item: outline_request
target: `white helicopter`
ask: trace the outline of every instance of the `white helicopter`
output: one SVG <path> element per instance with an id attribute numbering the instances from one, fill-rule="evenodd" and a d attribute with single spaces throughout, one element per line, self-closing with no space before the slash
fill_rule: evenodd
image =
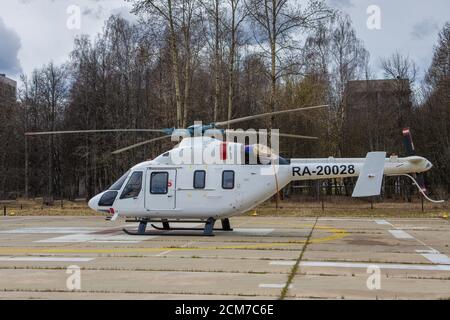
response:
<path id="1" fill-rule="evenodd" d="M 380 195 L 383 176 L 405 175 L 412 179 L 423 195 L 430 201 L 439 202 L 428 198 L 422 189 L 410 174 L 422 173 L 431 169 L 432 165 L 427 159 L 419 156 L 412 156 L 401 158 L 394 156 L 386 158 L 386 152 L 369 152 L 365 158 L 344 158 L 284 159 L 265 144 L 245 144 L 241 137 L 252 139 L 258 134 L 253 131 L 246 132 L 220 129 L 227 125 L 271 115 L 310 110 L 327 107 L 323 105 L 262 114 L 205 125 L 197 124 L 186 129 L 122 129 L 36 132 L 26 133 L 26 135 L 35 135 L 132 131 L 145 131 L 166 133 L 166 135 L 142 142 L 113 152 L 117 154 L 148 143 L 171 137 L 182 138 L 181 142 L 172 149 L 151 160 L 135 165 L 106 190 L 89 200 L 89 207 L 99 212 L 109 213 L 112 221 L 124 216 L 128 221 L 139 222 L 138 230 L 134 231 L 123 229 L 126 233 L 134 235 L 163 234 L 178 235 L 169 230 L 201 230 L 205 236 L 213 236 L 213 230 L 232 231 L 229 218 L 252 209 L 276 194 L 291 181 L 358 177 L 352 196 L 357 198 Z M 204 228 L 171 228 L 171 222 L 204 223 Z M 276 131 L 271 134 L 273 148 L 274 137 L 287 137 L 307 139 L 318 139 L 314 137 L 279 133 Z M 157 232 L 146 232 L 147 222 L 162 224 L 162 227 L 152 224 Z M 221 220 L 222 228 L 215 229 L 214 225 L 217 220 Z M 218 137 L 224 134 L 228 135 L 226 140 Z M 267 136 L 267 132 L 263 132 L 262 136 Z M 239 142 L 233 142 L 237 136 Z"/>

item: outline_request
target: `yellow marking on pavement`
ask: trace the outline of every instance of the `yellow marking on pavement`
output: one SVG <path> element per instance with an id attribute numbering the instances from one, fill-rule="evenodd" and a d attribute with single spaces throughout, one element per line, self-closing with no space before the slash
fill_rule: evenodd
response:
<path id="1" fill-rule="evenodd" d="M 341 239 L 347 236 L 348 234 L 345 230 L 332 227 L 324 226 L 315 226 L 316 230 L 317 229 L 325 230 L 333 234 L 329 236 L 321 238 L 311 238 L 308 243 L 321 243 L 336 240 Z"/>
<path id="2" fill-rule="evenodd" d="M 79 249 L 73 248 L 47 248 L 39 249 L 19 247 L 4 247 L 0 248 L 0 254 L 13 254 L 18 253 L 22 254 L 26 253 L 31 254 L 38 254 L 79 253 L 143 253 L 152 252 L 177 251 L 192 251 L 209 250 L 232 249 L 262 249 L 266 248 L 304 244 L 307 240 L 293 240 L 287 242 L 265 243 L 234 245 L 211 246 L 203 247 L 145 247 L 123 248 L 115 248 L 89 249 L 83 248 Z M 340 239 L 345 237 L 349 234 L 344 230 L 326 226 L 316 226 L 316 228 L 331 233 L 330 236 L 310 239 L 309 243 L 321 243 Z M 312 227 L 312 225 L 307 224 L 303 224 L 302 227 Z"/>

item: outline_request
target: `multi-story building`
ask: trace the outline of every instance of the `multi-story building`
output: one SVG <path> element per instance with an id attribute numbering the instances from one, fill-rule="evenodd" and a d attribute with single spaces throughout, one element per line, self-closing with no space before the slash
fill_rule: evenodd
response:
<path id="1" fill-rule="evenodd" d="M 19 190 L 18 183 L 14 180 L 20 180 L 16 178 L 20 176 L 22 169 L 17 166 L 17 163 L 20 163 L 20 158 L 18 155 L 17 149 L 19 138 L 14 129 L 14 124 L 18 122 L 19 114 L 16 110 L 18 105 L 16 102 L 16 83 L 14 80 L 7 78 L 4 74 L 0 74 L 0 140 L 3 149 L 8 151 L 0 153 L 0 199 L 10 199 L 10 196 L 14 196 L 12 192 Z"/>
<path id="2" fill-rule="evenodd" d="M 383 150 L 389 153 L 399 153 L 404 150 L 400 150 L 402 138 L 401 133 L 403 127 L 410 126 L 410 119 L 412 104 L 410 82 L 406 79 L 394 79 L 390 80 L 372 80 L 348 81 L 345 93 L 343 128 L 343 135 L 344 141 L 343 148 L 345 156 L 361 156 L 369 150 Z"/>
<path id="3" fill-rule="evenodd" d="M 9 78 L 4 74 L 0 74 L 0 99 L 2 100 L 11 99 L 15 100 L 16 98 L 16 89 L 17 85 L 16 81 L 13 80 Z"/>

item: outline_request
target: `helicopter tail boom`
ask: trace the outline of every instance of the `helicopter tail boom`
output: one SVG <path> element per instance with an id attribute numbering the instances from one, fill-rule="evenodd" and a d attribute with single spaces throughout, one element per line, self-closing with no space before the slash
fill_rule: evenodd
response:
<path id="1" fill-rule="evenodd" d="M 292 181 L 301 180 L 330 179 L 352 177 L 358 177 L 368 158 L 338 158 L 328 157 L 330 158 L 302 159 L 290 159 Z M 414 156 L 402 158 L 395 156 L 383 159 L 379 156 L 376 161 L 383 165 L 383 175 L 401 175 L 410 173 L 425 172 L 432 168 L 432 164 L 426 159 L 419 156 Z M 369 152 L 368 155 L 373 154 L 377 154 L 380 152 Z"/>

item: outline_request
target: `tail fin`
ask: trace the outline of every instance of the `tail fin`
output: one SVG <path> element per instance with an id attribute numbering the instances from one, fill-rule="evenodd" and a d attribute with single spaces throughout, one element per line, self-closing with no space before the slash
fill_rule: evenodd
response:
<path id="1" fill-rule="evenodd" d="M 366 197 L 379 195 L 381 191 L 381 186 L 383 177 L 386 152 L 369 152 L 367 155 L 361 171 L 358 178 L 355 188 L 353 192 L 352 197 Z"/>

